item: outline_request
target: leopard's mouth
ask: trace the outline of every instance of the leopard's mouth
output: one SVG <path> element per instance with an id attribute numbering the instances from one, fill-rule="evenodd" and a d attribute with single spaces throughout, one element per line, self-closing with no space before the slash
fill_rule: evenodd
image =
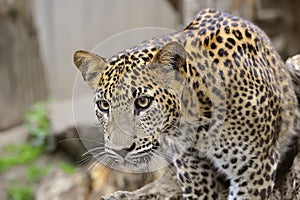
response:
<path id="1" fill-rule="evenodd" d="M 119 158 L 112 158 L 115 164 L 114 167 L 119 170 L 124 171 L 133 172 L 142 173 L 146 172 L 149 166 L 150 161 L 152 156 L 141 156 L 137 158 L 126 157 L 126 158 L 117 157 Z"/>
<path id="2" fill-rule="evenodd" d="M 104 152 L 105 155 L 109 161 L 106 161 L 112 165 L 116 165 L 121 167 L 125 169 L 125 168 L 129 168 L 129 169 L 145 167 L 148 165 L 151 160 L 153 156 L 153 150 L 152 148 L 146 149 L 143 150 L 138 147 L 136 149 L 136 145 L 134 142 L 131 147 L 122 149 L 120 150 L 115 150 L 110 148 L 106 146 Z"/>
<path id="3" fill-rule="evenodd" d="M 119 150 L 112 149 L 108 146 L 105 146 L 105 153 L 109 164 L 111 168 L 115 168 L 119 170 L 131 172 L 147 172 L 156 170 L 164 167 L 170 164 L 171 160 L 167 153 L 160 148 L 160 144 L 157 139 L 151 138 L 152 140 L 143 138 L 138 141 L 133 142 L 128 148 L 123 148 Z"/>
<path id="4" fill-rule="evenodd" d="M 138 166 L 142 164 L 148 164 L 150 162 L 153 155 L 151 152 L 151 149 L 150 149 L 146 151 L 145 150 L 142 154 L 140 153 L 130 154 L 125 156 L 125 157 L 118 156 L 117 160 L 116 158 L 115 160 L 118 164 L 123 165 L 129 165 Z"/>
<path id="5" fill-rule="evenodd" d="M 146 149 L 141 146 L 136 147 L 135 150 L 127 153 L 119 154 L 109 147 L 105 145 L 105 146 L 100 148 L 96 148 L 88 153 L 94 155 L 96 160 L 103 165 L 109 168 L 121 171 L 133 173 L 147 173 L 159 170 L 169 165 L 171 162 L 170 156 L 168 156 L 166 152 L 161 149 L 158 149 L 157 146 L 151 145 Z M 98 151 L 98 149 L 101 150 L 102 151 Z"/>

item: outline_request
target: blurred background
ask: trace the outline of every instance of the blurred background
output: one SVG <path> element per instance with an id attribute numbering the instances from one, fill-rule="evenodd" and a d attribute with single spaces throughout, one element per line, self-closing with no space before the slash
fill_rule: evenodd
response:
<path id="1" fill-rule="evenodd" d="M 281 55 L 285 59 L 300 52 L 300 0 L 294 0 L 151 0 L 21 0 L 0 0 L 0 149 L 0 199 L 71 199 L 76 196 L 80 199 L 96 199 L 103 194 L 110 193 L 118 189 L 126 189 L 133 190 L 150 180 L 142 175 L 134 175 L 111 172 L 106 168 L 97 166 L 92 167 L 93 171 L 87 172 L 91 164 L 82 155 L 86 150 L 78 139 L 77 131 L 80 130 L 86 140 L 99 136 L 98 129 L 85 120 L 74 123 L 72 108 L 72 102 L 73 98 L 89 97 L 92 104 L 91 90 L 87 87 L 83 86 L 76 87 L 73 93 L 77 72 L 72 62 L 73 53 L 79 49 L 92 50 L 100 43 L 113 35 L 135 28 L 150 27 L 159 27 L 175 30 L 179 30 L 189 23 L 198 11 L 207 7 L 216 8 L 247 19 L 257 24 L 269 35 Z M 120 41 L 120 51 L 126 42 L 124 39 L 124 44 Z"/>

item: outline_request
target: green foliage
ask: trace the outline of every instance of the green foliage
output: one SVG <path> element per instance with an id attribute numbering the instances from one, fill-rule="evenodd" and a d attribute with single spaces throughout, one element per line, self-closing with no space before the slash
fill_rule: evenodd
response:
<path id="1" fill-rule="evenodd" d="M 60 164 L 59 162 L 59 167 L 65 172 L 69 174 L 74 174 L 76 171 L 76 167 L 67 163 L 63 162 L 61 162 Z"/>
<path id="2" fill-rule="evenodd" d="M 38 156 L 42 153 L 43 149 L 42 147 L 36 147 L 26 143 L 25 144 L 15 145 L 7 145 L 5 148 L 4 146 L 3 153 L 5 155 L 0 157 L 0 173 L 8 169 L 13 166 L 21 164 L 28 164 L 35 160 Z"/>
<path id="3" fill-rule="evenodd" d="M 37 137 L 44 137 L 48 135 L 49 133 L 49 123 L 48 116 L 48 112 L 46 108 L 43 104 L 39 103 L 33 105 L 32 109 L 25 114 L 25 120 L 26 126 L 30 134 Z"/>
<path id="4" fill-rule="evenodd" d="M 38 183 L 42 178 L 51 172 L 54 167 L 58 167 L 65 172 L 69 174 L 74 174 L 76 171 L 76 167 L 70 164 L 63 162 L 45 167 L 41 167 L 37 166 L 34 162 L 44 151 L 50 152 L 55 150 L 55 143 L 54 139 L 50 134 L 50 122 L 48 116 L 48 111 L 45 105 L 38 103 L 32 107 L 32 109 L 25 114 L 25 125 L 28 131 L 30 136 L 29 141 L 23 144 L 13 145 L 8 145 L 3 148 L 1 153 L 0 160 L 0 173 L 5 171 L 16 165 L 27 165 L 25 177 L 19 177 L 11 183 L 7 193 L 9 200 L 30 200 L 34 198 L 34 191 L 33 193 L 34 184 Z M 25 181 L 24 185 L 18 184 L 19 180 L 23 180 Z"/>
<path id="5" fill-rule="evenodd" d="M 44 150 L 53 149 L 53 145 L 54 141 L 49 135 L 50 129 L 50 123 L 48 117 L 48 112 L 45 106 L 40 103 L 36 103 L 38 104 L 33 105 L 32 109 L 25 114 L 25 125 L 30 135 L 30 142 L 18 145 L 7 145 L 3 150 L 4 155 L 0 157 L 0 173 L 8 169 L 13 166 L 23 164 L 28 164 L 34 161 Z"/>
<path id="6" fill-rule="evenodd" d="M 29 200 L 33 199 L 34 195 L 34 193 L 31 187 L 27 186 L 16 185 L 12 185 L 8 190 L 8 196 L 9 200 Z"/>
<path id="7" fill-rule="evenodd" d="M 50 129 L 50 122 L 48 116 L 48 111 L 45 105 L 44 105 L 40 103 L 37 103 L 32 106 L 32 109 L 28 111 L 25 115 L 25 125 L 30 135 L 30 143 L 34 145 L 35 146 L 46 146 L 48 145 Z"/>
<path id="8" fill-rule="evenodd" d="M 26 174 L 25 181 L 27 184 L 20 185 L 13 182 L 7 192 L 9 199 L 10 200 L 30 200 L 34 198 L 33 185 L 34 183 L 38 183 L 41 179 L 47 175 L 56 167 L 58 167 L 68 174 L 74 174 L 76 171 L 76 167 L 68 163 L 64 162 L 60 162 L 60 163 L 53 165 L 52 165 L 45 167 L 40 167 L 33 165 L 27 168 Z M 13 147 L 9 147 L 10 150 Z"/>
<path id="9" fill-rule="evenodd" d="M 32 166 L 28 167 L 27 169 L 26 176 L 26 180 L 27 184 L 23 185 L 17 184 L 13 182 L 7 192 L 9 199 L 10 200 L 29 200 L 33 199 L 34 195 L 33 189 L 33 183 L 37 183 L 39 181 L 48 174 L 54 169 L 55 165 L 51 165 L 46 167 L 45 168 L 32 165 Z M 57 166 L 58 166 L 65 172 L 69 174 L 74 174 L 76 171 L 76 167 L 73 166 L 65 162 L 60 162 Z"/>
<path id="10" fill-rule="evenodd" d="M 51 171 L 52 171 L 53 167 L 54 166 L 49 166 L 45 168 L 34 166 L 32 166 L 27 169 L 27 171 L 26 176 L 28 181 L 32 183 L 34 182 L 38 182 L 40 180 L 45 176 Z"/>

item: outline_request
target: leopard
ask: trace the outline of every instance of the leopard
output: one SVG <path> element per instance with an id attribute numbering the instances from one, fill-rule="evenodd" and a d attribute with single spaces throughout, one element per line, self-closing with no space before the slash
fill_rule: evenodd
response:
<path id="1" fill-rule="evenodd" d="M 280 56 L 268 37 L 260 28 L 251 22 L 216 9 L 207 8 L 199 12 L 190 24 L 181 30 L 144 41 L 130 48 L 123 50 L 108 59 L 88 51 L 79 50 L 74 53 L 73 60 L 75 65 L 81 73 L 84 81 L 94 90 L 94 103 L 95 113 L 104 130 L 104 151 L 105 159 L 123 169 L 132 169 L 138 171 L 146 170 L 156 166 L 168 165 L 176 172 L 171 176 L 178 186 L 178 199 L 196 199 L 200 200 L 219 199 L 217 174 L 221 174 L 229 182 L 227 200 L 269 199 L 276 180 L 276 171 L 290 146 L 298 137 L 296 129 L 299 116 L 299 107 L 291 77 Z M 162 181 L 159 187 L 163 189 L 170 183 Z M 168 197 L 157 197 L 153 194 L 146 199 L 159 199 Z"/>

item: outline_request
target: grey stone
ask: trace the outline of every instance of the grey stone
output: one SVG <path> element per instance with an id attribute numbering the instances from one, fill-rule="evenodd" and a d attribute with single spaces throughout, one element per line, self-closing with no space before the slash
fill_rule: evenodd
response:
<path id="1" fill-rule="evenodd" d="M 46 177 L 42 183 L 41 183 L 37 189 L 36 196 L 36 200 L 64 200 L 68 199 L 79 200 L 85 200 L 89 199 L 89 195 L 90 191 L 89 186 L 90 185 L 88 177 L 85 173 L 81 172 L 80 174 L 79 172 L 71 176 L 58 169 L 56 169 L 56 170 Z"/>

